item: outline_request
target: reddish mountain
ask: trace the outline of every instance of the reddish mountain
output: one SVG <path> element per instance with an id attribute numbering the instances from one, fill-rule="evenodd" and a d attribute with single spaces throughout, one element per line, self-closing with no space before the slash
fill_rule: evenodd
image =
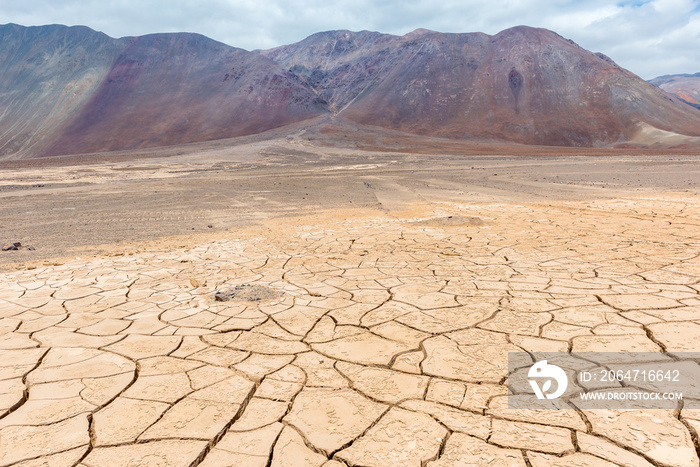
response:
<path id="1" fill-rule="evenodd" d="M 653 79 L 649 82 L 672 94 L 694 107 L 700 109 L 700 72 L 693 74 L 688 74 L 666 75 Z"/>
<path id="2" fill-rule="evenodd" d="M 220 43 L 196 34 L 159 34 L 115 40 L 87 28 L 68 28 L 60 26 L 28 28 L 9 25 L 0 27 L 0 69 L 7 70 L 0 78 L 0 116 L 1 154 L 28 155 L 57 155 L 151 147 L 223 138 L 255 133 L 319 115 L 326 111 L 317 96 L 295 76 L 265 57 Z"/>
<path id="3" fill-rule="evenodd" d="M 700 135 L 700 113 L 620 67 L 602 54 L 593 54 L 551 31 L 526 27 L 516 27 L 492 36 L 479 33 L 463 34 L 444 34 L 420 29 L 402 37 L 366 32 L 334 31 L 316 34 L 298 43 L 261 52 L 300 76 L 324 98 L 339 116 L 357 122 L 415 133 L 461 138 L 477 137 L 512 141 L 529 144 L 580 146 L 599 146 L 630 140 L 652 127 L 673 133 L 694 136 Z"/>
<path id="4" fill-rule="evenodd" d="M 328 113 L 355 123 L 419 134 L 458 138 L 476 138 L 532 144 L 576 146 L 604 146 L 623 142 L 683 144 L 687 136 L 700 136 L 700 112 L 620 67 L 602 54 L 592 54 L 549 30 L 516 27 L 492 36 L 479 33 L 449 35 L 420 29 L 402 37 L 372 32 L 335 31 L 315 34 L 298 43 L 256 53 L 234 48 L 196 34 L 161 34 L 115 39 L 84 27 L 0 25 L 0 158 L 19 158 L 155 147 L 253 134 Z"/>

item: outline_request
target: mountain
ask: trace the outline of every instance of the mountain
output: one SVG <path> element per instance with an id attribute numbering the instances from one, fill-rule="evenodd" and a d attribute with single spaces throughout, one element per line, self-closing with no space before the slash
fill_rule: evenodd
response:
<path id="1" fill-rule="evenodd" d="M 693 74 L 686 74 L 666 75 L 650 80 L 651 83 L 672 94 L 694 107 L 700 109 L 700 72 Z"/>
<path id="2" fill-rule="evenodd" d="M 27 28 L 11 24 L 0 26 L 0 157 L 8 155 L 39 154 L 50 143 L 80 110 L 94 93 L 108 72 L 114 60 L 124 46 L 123 41 L 118 41 L 84 27 L 69 28 L 57 25 Z"/>
<path id="3" fill-rule="evenodd" d="M 268 59 L 257 54 L 228 46 L 196 34 L 157 34 L 130 38 L 114 39 L 84 27 L 51 26 L 26 28 L 14 25 L 0 25 L 0 154 L 16 158 L 31 155 L 47 156 L 151 147 L 224 138 L 255 133 L 313 117 L 325 112 L 325 106 L 310 89 L 295 76 Z"/>
<path id="4" fill-rule="evenodd" d="M 606 146 L 626 142 L 679 144 L 686 136 L 700 136 L 700 111 L 618 66 L 603 54 L 593 54 L 551 31 L 520 26 L 492 36 L 480 33 L 448 34 L 419 29 L 402 37 L 372 32 L 331 31 L 315 34 L 297 43 L 263 51 L 249 52 L 191 33 L 158 34 L 114 39 L 85 27 L 48 26 L 26 27 L 11 24 L 0 26 L 0 158 L 11 159 L 146 148 L 248 135 L 324 115 L 353 123 L 417 134 L 463 139 L 483 139 L 530 144 L 574 146 Z"/>
<path id="5" fill-rule="evenodd" d="M 418 30 L 401 37 L 369 32 L 330 31 L 313 35 L 298 43 L 260 52 L 296 74 L 319 93 L 337 115 L 355 122 L 414 133 L 459 138 L 487 138 L 529 144 L 576 146 L 601 146 L 632 140 L 651 129 L 693 136 L 700 136 L 700 113 L 620 67 L 604 55 L 591 53 L 551 31 L 521 26 L 506 30 L 493 36 L 479 33 L 449 34 Z"/>

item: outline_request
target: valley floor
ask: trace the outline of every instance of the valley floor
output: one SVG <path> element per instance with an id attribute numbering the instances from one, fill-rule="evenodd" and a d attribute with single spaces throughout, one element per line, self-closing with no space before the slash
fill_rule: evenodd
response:
<path id="1" fill-rule="evenodd" d="M 514 410 L 507 405 L 508 352 L 576 352 L 605 351 L 691 352 L 700 350 L 700 210 L 698 163 L 691 156 L 587 156 L 565 157 L 424 155 L 361 151 L 279 141 L 186 154 L 92 165 L 0 171 L 0 241 L 18 241 L 34 247 L 0 254 L 0 465 L 323 466 L 461 466 L 465 465 L 542 466 L 698 466 L 700 410 Z M 231 292 L 232 301 L 216 301 L 216 292 Z"/>

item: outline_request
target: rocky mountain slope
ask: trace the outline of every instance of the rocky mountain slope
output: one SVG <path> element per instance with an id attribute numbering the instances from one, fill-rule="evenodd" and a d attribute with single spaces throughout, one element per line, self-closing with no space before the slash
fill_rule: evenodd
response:
<path id="1" fill-rule="evenodd" d="M 700 72 L 693 74 L 688 74 L 666 75 L 655 78 L 649 82 L 672 94 L 696 108 L 700 109 Z"/>
<path id="2" fill-rule="evenodd" d="M 339 116 L 358 122 L 410 132 L 459 138 L 481 137 L 530 144 L 587 146 L 606 145 L 634 139 L 637 134 L 651 127 L 669 132 L 695 136 L 700 135 L 700 113 L 620 67 L 603 55 L 591 53 L 551 31 L 520 26 L 492 36 L 479 33 L 449 35 L 420 29 L 402 37 L 366 32 L 334 31 L 316 34 L 298 43 L 261 52 L 300 76 L 324 98 Z"/>
<path id="3" fill-rule="evenodd" d="M 0 158 L 11 159 L 156 147 L 252 134 L 326 114 L 351 122 L 410 133 L 464 139 L 475 138 L 531 144 L 575 146 L 604 146 L 642 139 L 647 145 L 660 135 L 676 144 L 686 136 L 700 136 L 700 111 L 616 65 L 604 55 L 591 53 L 551 31 L 518 26 L 493 36 L 479 33 L 449 34 L 418 30 L 404 36 L 366 32 L 333 31 L 315 34 L 298 43 L 264 51 L 248 52 L 190 33 L 162 34 L 114 39 L 85 27 L 48 26 L 26 27 L 9 24 L 0 27 Z"/>
<path id="4" fill-rule="evenodd" d="M 0 26 L 0 157 L 10 155 L 20 156 L 40 154 L 51 141 L 57 137 L 97 90 L 123 46 L 125 41 L 115 40 L 84 27 L 68 28 L 56 25 L 32 28 L 26 28 L 15 25 Z"/>
<path id="5" fill-rule="evenodd" d="M 25 28 L 13 25 L 0 26 L 0 150 L 0 155 L 26 156 L 68 154 L 152 147 L 223 138 L 255 133 L 315 116 L 324 110 L 316 95 L 296 77 L 265 57 L 220 43 L 196 34 L 159 34 L 115 40 L 87 28 L 56 26 Z"/>

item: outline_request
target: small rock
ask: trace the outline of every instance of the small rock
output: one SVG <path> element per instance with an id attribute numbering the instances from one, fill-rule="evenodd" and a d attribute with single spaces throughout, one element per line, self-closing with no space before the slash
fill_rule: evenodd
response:
<path id="1" fill-rule="evenodd" d="M 8 242 L 2 245 L 2 251 L 14 251 L 18 250 L 21 246 L 21 242 L 20 244 L 19 242 L 13 243 Z"/>
<path id="2" fill-rule="evenodd" d="M 263 300 L 268 300 L 278 298 L 281 294 L 280 292 L 271 288 L 257 285 L 247 284 L 242 284 L 226 290 L 218 291 L 214 294 L 214 301 L 226 301 L 233 300 L 240 301 L 259 302 Z"/>

